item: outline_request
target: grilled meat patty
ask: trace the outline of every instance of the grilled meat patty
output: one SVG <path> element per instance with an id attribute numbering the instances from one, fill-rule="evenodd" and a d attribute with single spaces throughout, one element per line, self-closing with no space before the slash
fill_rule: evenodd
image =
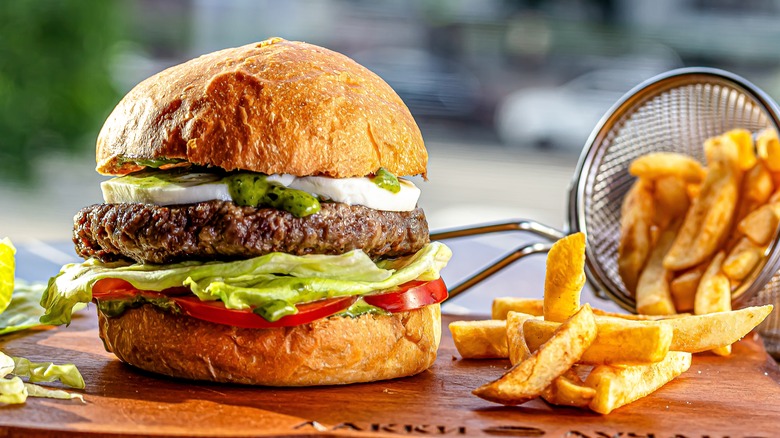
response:
<path id="1" fill-rule="evenodd" d="M 339 203 L 322 203 L 321 212 L 299 219 L 288 212 L 271 208 L 241 207 L 231 202 L 210 201 L 194 204 L 167 206 L 158 206 L 147 204 L 97 204 L 82 209 L 74 218 L 74 241 L 77 253 L 84 258 L 96 257 L 102 261 L 133 260 L 137 262 L 161 264 L 189 260 L 224 260 L 243 259 L 273 252 L 283 252 L 297 255 L 310 254 L 340 254 L 355 249 L 361 249 L 374 259 L 399 256 L 415 252 L 429 242 L 429 230 L 423 211 L 419 207 L 409 212 L 390 212 Z"/>

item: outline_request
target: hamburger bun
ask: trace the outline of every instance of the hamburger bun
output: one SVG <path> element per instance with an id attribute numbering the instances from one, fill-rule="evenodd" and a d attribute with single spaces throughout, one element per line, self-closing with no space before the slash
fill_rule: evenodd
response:
<path id="1" fill-rule="evenodd" d="M 435 360 L 441 334 L 440 306 L 436 304 L 412 311 L 388 315 L 364 314 L 355 318 L 337 316 L 294 327 L 265 329 L 247 329 L 212 323 L 165 311 L 150 305 L 127 310 L 122 316 L 107 318 L 98 310 L 99 334 L 107 349 L 123 361 L 143 370 L 180 378 L 270 386 L 302 386 L 343 384 L 381 380 L 414 375 L 430 367 Z"/>
<path id="2" fill-rule="evenodd" d="M 75 304 L 95 301 L 98 308 L 99 334 L 107 350 L 128 364 L 147 371 L 178 378 L 270 386 L 335 385 L 397 378 L 417 374 L 434 364 L 441 334 L 440 304 L 448 295 L 440 273 L 453 253 L 443 243 L 431 242 L 427 222 L 418 202 L 420 190 L 404 176 L 426 174 L 427 154 L 420 131 L 403 101 L 381 78 L 341 54 L 313 45 L 276 39 L 215 52 L 170 68 L 140 83 L 124 97 L 107 119 L 96 143 L 97 171 L 117 177 L 101 183 L 105 202 L 86 206 L 74 216 L 73 242 L 84 263 L 66 265 L 49 284 L 42 298 L 43 323 L 68 324 Z"/>
<path id="3" fill-rule="evenodd" d="M 143 81 L 121 100 L 104 125 L 98 137 L 96 153 L 97 171 L 107 175 L 121 175 L 140 170 L 137 160 L 180 160 L 198 165 L 219 167 L 229 171 L 240 169 L 268 174 L 284 173 L 299 176 L 320 175 L 338 178 L 366 176 L 383 167 L 398 176 L 426 174 L 427 154 L 420 131 L 408 109 L 399 97 L 380 77 L 343 55 L 314 45 L 274 38 L 262 42 L 214 52 L 170 68 Z"/>

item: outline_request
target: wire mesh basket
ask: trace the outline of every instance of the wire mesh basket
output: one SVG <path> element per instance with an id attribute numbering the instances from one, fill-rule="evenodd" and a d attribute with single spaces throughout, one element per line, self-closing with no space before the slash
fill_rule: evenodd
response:
<path id="1" fill-rule="evenodd" d="M 780 110 L 775 102 L 762 91 L 741 77 L 721 70 L 706 68 L 685 68 L 671 71 L 657 76 L 634 88 L 605 115 L 591 135 L 579 160 L 570 189 L 566 231 L 559 231 L 530 220 L 524 220 L 432 233 L 433 240 L 502 231 L 526 231 L 543 238 L 548 243 L 532 243 L 519 248 L 450 290 L 451 297 L 461 293 L 514 261 L 531 254 L 548 251 L 553 241 L 567 234 L 582 231 L 587 235 L 586 272 L 588 280 L 597 296 L 614 301 L 626 310 L 635 311 L 635 299 L 627 290 L 618 272 L 618 245 L 620 237 L 620 215 L 623 198 L 636 180 L 627 171 L 632 160 L 648 153 L 663 151 L 684 153 L 704 163 L 703 145 L 706 140 L 738 127 L 755 132 L 780 126 Z M 762 260 L 732 294 L 733 308 L 764 304 L 780 305 L 780 252 L 777 232 Z M 770 354 L 780 359 L 780 311 L 774 310 L 759 328 Z"/>
<path id="2" fill-rule="evenodd" d="M 620 210 L 623 198 L 635 180 L 628 172 L 630 161 L 649 152 L 666 151 L 684 153 L 704 162 L 703 144 L 705 140 L 736 128 L 742 128 L 755 132 L 768 128 L 778 129 L 780 114 L 777 104 L 757 87 L 740 77 L 721 70 L 701 68 L 675 70 L 658 76 L 635 88 L 604 117 L 591 136 L 580 160 L 571 187 L 568 224 L 571 231 L 584 231 L 588 237 L 586 271 L 593 286 L 626 309 L 634 310 L 635 301 L 626 289 L 618 273 L 617 256 L 620 228 Z M 780 254 L 777 235 L 761 262 L 733 294 L 733 307 L 762 304 L 780 305 Z M 769 350 L 776 358 L 780 353 L 780 317 L 775 310 L 759 328 Z"/>

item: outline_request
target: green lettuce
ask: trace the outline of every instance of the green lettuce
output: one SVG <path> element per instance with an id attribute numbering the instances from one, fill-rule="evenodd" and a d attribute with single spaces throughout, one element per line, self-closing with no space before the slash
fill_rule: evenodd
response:
<path id="1" fill-rule="evenodd" d="M 122 279 L 141 290 L 159 291 L 173 287 L 186 286 L 203 301 L 222 300 L 227 308 L 238 309 L 255 308 L 255 312 L 273 321 L 295 311 L 294 304 L 327 298 L 358 295 L 391 289 L 411 280 L 434 281 L 452 255 L 448 247 L 438 242 L 432 242 L 413 255 L 374 263 L 364 252 L 357 250 L 340 255 L 312 255 L 296 256 L 279 252 L 246 260 L 229 262 L 187 262 L 165 265 L 111 263 L 106 265 L 94 259 L 78 264 L 65 265 L 57 276 L 51 279 L 41 299 L 41 306 L 46 309 L 39 321 L 46 324 L 69 324 L 74 307 L 79 303 L 88 303 L 92 297 L 91 289 L 97 281 L 107 278 Z"/>
<path id="2" fill-rule="evenodd" d="M 0 314 L 0 335 L 3 335 L 43 325 L 39 319 L 44 314 L 44 310 L 40 305 L 41 298 L 47 286 L 45 283 L 29 283 L 16 278 L 10 303 L 5 311 Z M 86 305 L 82 303 L 74 308 L 74 312 L 80 309 Z"/>
<path id="3" fill-rule="evenodd" d="M 6 309 L 11 300 L 14 287 L 15 259 L 16 248 L 7 237 L 0 240 L 0 314 Z"/>
<path id="4" fill-rule="evenodd" d="M 28 395 L 28 391 L 23 382 L 19 377 L 14 377 L 10 378 L 0 377 L 0 403 L 7 404 L 20 404 L 25 402 Z"/>
<path id="5" fill-rule="evenodd" d="M 12 357 L 0 352 L 0 403 L 9 404 L 20 404 L 25 402 L 28 397 L 43 397 L 63 399 L 72 399 L 77 398 L 84 402 L 82 394 L 69 393 L 62 390 L 46 388 L 32 383 L 36 382 L 48 382 L 59 381 L 68 386 L 81 389 L 86 386 L 81 375 L 73 364 L 57 365 L 49 362 L 45 363 L 34 363 L 24 358 Z M 24 382 L 20 377 L 27 377 L 29 382 Z M 7 375 L 14 375 L 9 379 Z"/>
<path id="6" fill-rule="evenodd" d="M 12 373 L 17 376 L 23 377 L 27 377 L 29 382 L 33 383 L 42 382 L 50 382 L 59 381 L 68 386 L 74 388 L 81 389 L 85 388 L 85 383 L 82 376 L 76 367 L 72 364 L 57 365 L 53 363 L 49 362 L 38 363 L 32 362 L 25 358 L 19 357 L 13 357 L 14 367 Z"/>
<path id="7" fill-rule="evenodd" d="M 44 313 L 44 309 L 38 304 L 46 285 L 42 283 L 27 283 L 20 280 L 16 279 L 12 296 L 8 308 L 4 312 L 0 314 L 0 335 L 2 335 L 29 328 L 42 325 L 39 320 L 40 316 Z"/>
<path id="8" fill-rule="evenodd" d="M 79 394 L 71 394 L 65 391 L 45 388 L 34 384 L 34 382 L 46 382 L 59 381 L 68 386 L 82 389 L 86 386 L 81 375 L 73 364 L 57 365 L 50 363 L 34 363 L 24 358 L 8 356 L 0 350 L 0 404 L 20 404 L 25 402 L 28 396 L 72 399 L 79 398 L 83 403 L 83 397 Z M 15 249 L 8 238 L 0 240 L 0 334 L 4 334 L 38 325 L 38 316 L 42 313 L 42 309 L 34 304 L 41 296 L 44 288 L 15 280 Z M 29 383 L 25 382 L 19 377 L 28 377 Z"/>
<path id="9" fill-rule="evenodd" d="M 83 395 L 76 393 L 70 393 L 63 390 L 51 389 L 41 386 L 28 383 L 23 383 L 29 397 L 41 397 L 57 399 L 77 399 L 84 403 L 85 403 Z"/>

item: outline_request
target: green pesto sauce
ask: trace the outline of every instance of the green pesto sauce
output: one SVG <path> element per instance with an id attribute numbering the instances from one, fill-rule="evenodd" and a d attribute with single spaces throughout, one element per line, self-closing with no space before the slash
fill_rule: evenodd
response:
<path id="1" fill-rule="evenodd" d="M 131 299 L 101 300 L 96 300 L 99 311 L 107 317 L 111 318 L 121 316 L 126 310 L 139 307 L 145 304 L 150 304 L 158 307 L 162 309 L 172 311 L 177 314 L 180 311 L 178 306 L 171 300 L 167 298 L 148 298 L 139 295 Z M 273 300 L 265 305 L 254 309 L 253 312 L 270 322 L 274 322 L 285 316 L 291 315 L 297 313 L 296 306 L 283 300 Z M 354 318 L 364 314 L 388 315 L 390 313 L 380 308 L 368 304 L 361 298 L 355 302 L 352 306 L 342 312 L 336 314 L 333 316 L 349 317 Z"/>
<path id="2" fill-rule="evenodd" d="M 390 312 L 375 306 L 373 306 L 367 303 L 361 298 L 344 311 L 336 315 L 338 316 L 354 318 L 367 313 L 371 314 L 382 315 L 389 315 Z"/>
<path id="3" fill-rule="evenodd" d="M 132 163 L 141 166 L 152 168 L 159 168 L 165 165 L 174 164 L 180 163 L 185 161 L 184 159 L 176 158 L 143 159 L 135 159 L 129 158 L 119 157 L 117 161 L 120 166 L 128 163 Z"/>
<path id="4" fill-rule="evenodd" d="M 139 295 L 131 299 L 103 300 L 96 300 L 98 308 L 106 317 L 117 317 L 122 315 L 127 309 L 136 308 L 144 304 L 152 304 L 161 308 L 171 310 L 175 312 L 179 311 L 178 307 L 172 301 L 167 298 L 147 298 Z"/>
<path id="5" fill-rule="evenodd" d="M 399 181 L 396 176 L 382 167 L 380 167 L 375 174 L 375 176 L 371 178 L 372 182 L 381 188 L 389 191 L 393 193 L 397 193 L 401 190 Z"/>
<path id="6" fill-rule="evenodd" d="M 229 193 L 236 204 L 244 206 L 256 206 L 265 205 L 286 211 L 297 217 L 304 217 L 319 212 L 321 207 L 320 203 L 316 197 L 303 191 L 289 188 L 275 182 L 269 182 L 265 175 L 249 173 L 237 173 L 226 177 L 225 180 L 228 186 Z"/>

